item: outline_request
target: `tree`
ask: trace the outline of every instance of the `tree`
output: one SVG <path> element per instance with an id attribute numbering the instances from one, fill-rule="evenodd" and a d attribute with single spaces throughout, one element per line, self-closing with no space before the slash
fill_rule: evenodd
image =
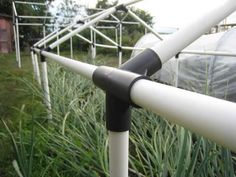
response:
<path id="1" fill-rule="evenodd" d="M 84 5 L 82 4 L 80 0 L 63 0 L 57 5 L 56 9 L 53 9 L 56 11 L 55 15 L 59 17 L 56 21 L 55 24 L 58 25 L 63 25 L 71 23 L 73 20 L 77 20 L 82 18 L 87 15 L 86 9 Z"/>

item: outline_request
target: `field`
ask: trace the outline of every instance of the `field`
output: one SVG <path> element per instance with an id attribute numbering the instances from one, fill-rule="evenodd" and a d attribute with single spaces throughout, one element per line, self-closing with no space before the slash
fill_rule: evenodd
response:
<path id="1" fill-rule="evenodd" d="M 26 52 L 23 56 L 23 68 L 19 69 L 16 67 L 14 54 L 6 55 L 0 55 L 0 113 L 1 117 L 0 128 L 0 176 L 5 177 L 21 176 L 28 177 L 32 176 L 43 177 L 43 176 L 58 177 L 76 176 L 80 177 L 109 176 L 108 157 L 108 142 L 107 131 L 105 127 L 104 115 L 105 111 L 104 100 L 104 93 L 93 85 L 93 83 L 75 74 L 65 70 L 61 67 L 54 63 L 49 62 L 48 70 L 53 112 L 53 120 L 49 123 L 47 116 L 42 100 L 42 93 L 41 89 L 33 78 L 31 61 Z M 171 124 L 164 119 L 148 111 L 140 109 L 134 109 L 132 116 L 132 129 L 130 135 L 129 177 L 143 176 L 150 177 L 166 177 L 170 176 L 183 177 L 195 176 L 206 177 L 234 177 L 236 172 L 234 168 L 236 161 L 229 150 L 220 147 L 210 141 L 188 131 L 181 127 Z M 118 61 L 113 57 L 100 55 L 95 63 L 100 65 L 107 64 L 112 66 L 117 65 Z M 94 62 L 85 54 L 77 54 L 75 59 L 80 59 L 87 62 Z"/>

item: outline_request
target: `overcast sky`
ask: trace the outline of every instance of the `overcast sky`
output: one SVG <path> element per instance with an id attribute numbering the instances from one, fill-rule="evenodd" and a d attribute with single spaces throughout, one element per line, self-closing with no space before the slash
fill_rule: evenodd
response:
<path id="1" fill-rule="evenodd" d="M 142 9 L 148 12 L 154 17 L 154 21 L 156 22 L 156 26 L 175 27 L 180 27 L 184 26 L 193 19 L 203 14 L 216 6 L 220 5 L 220 4 L 225 2 L 225 0 L 143 0 L 143 1 L 136 4 L 135 7 Z M 84 2 L 84 4 L 90 7 L 94 7 L 97 1 L 98 0 L 78 0 Z M 229 22 L 235 22 L 236 24 L 236 13 L 234 13 L 231 17 L 226 20 Z M 119 2 L 124 2 L 128 0 L 126 0 L 119 0 Z M 61 0 L 57 0 L 55 1 L 59 1 Z"/>

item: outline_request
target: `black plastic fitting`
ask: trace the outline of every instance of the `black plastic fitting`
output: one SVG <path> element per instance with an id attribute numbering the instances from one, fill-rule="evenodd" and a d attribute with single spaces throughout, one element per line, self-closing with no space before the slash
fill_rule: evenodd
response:
<path id="1" fill-rule="evenodd" d="M 153 74 L 162 67 L 162 63 L 159 56 L 158 56 L 156 52 L 151 49 L 145 49 L 145 50 L 136 56 L 132 59 L 129 60 L 120 67 L 120 69 L 126 70 L 143 75 L 150 76 Z"/>
<path id="2" fill-rule="evenodd" d="M 48 51 L 47 52 L 51 51 L 51 48 L 49 46 L 45 48 L 40 50 L 40 54 L 39 52 L 40 56 L 41 62 L 46 62 L 46 57 L 42 55 L 43 50 L 44 51 Z"/>
<path id="3" fill-rule="evenodd" d="M 175 57 L 177 60 L 179 58 L 180 52 L 176 54 Z"/>
<path id="4" fill-rule="evenodd" d="M 85 24 L 85 22 L 81 20 L 79 20 L 75 23 L 80 24 Z"/>
<path id="5" fill-rule="evenodd" d="M 132 104 L 133 104 L 131 99 L 130 96 L 130 91 L 133 85 L 137 80 L 144 79 L 148 79 L 146 76 L 140 75 L 134 73 L 113 68 L 104 66 L 100 66 L 94 71 L 93 76 L 93 80 L 94 84 L 103 90 L 112 95 L 127 103 Z"/>
<path id="6" fill-rule="evenodd" d="M 118 52 L 121 52 L 122 51 L 122 47 L 120 46 L 118 46 Z"/>

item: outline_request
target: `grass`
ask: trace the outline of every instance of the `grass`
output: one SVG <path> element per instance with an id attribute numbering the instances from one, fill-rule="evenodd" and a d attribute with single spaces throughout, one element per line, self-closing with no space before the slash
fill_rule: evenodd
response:
<path id="1" fill-rule="evenodd" d="M 5 155 L 1 162 L 1 172 L 4 171 L 0 176 L 21 176 L 60 177 L 74 176 L 85 177 L 108 176 L 108 142 L 107 131 L 105 127 L 105 120 L 104 93 L 95 87 L 91 81 L 86 80 L 75 74 L 65 70 L 56 64 L 50 62 L 48 70 L 53 112 L 53 121 L 49 123 L 45 121 L 46 113 L 41 104 L 41 90 L 32 78 L 31 70 L 21 70 L 11 79 L 3 83 L 7 88 L 8 82 L 16 82 L 15 88 L 21 88 L 18 94 L 21 95 L 19 100 L 14 102 L 9 101 L 8 106 L 4 107 L 4 117 L 1 125 L 1 143 L 3 148 L 0 149 Z M 210 141 L 188 131 L 181 127 L 171 124 L 164 119 L 148 111 L 140 109 L 134 109 L 132 116 L 132 127 L 130 135 L 129 173 L 131 177 L 157 177 L 166 177 L 170 176 L 183 177 L 195 176 L 204 177 L 212 176 L 232 177 L 236 175 L 234 170 L 235 160 L 230 151 L 219 146 Z M 99 55 L 99 65 L 108 62 L 110 66 L 119 63 L 110 57 Z M 78 57 L 87 62 L 86 54 Z M 14 63 L 13 56 L 10 61 Z M 10 72 L 14 73 L 15 67 Z M 10 90 L 7 94 L 13 94 Z M 11 141 L 14 149 L 11 149 Z M 11 162 L 14 161 L 14 168 Z M 26 73 L 18 74 L 19 72 L 24 72 Z M 11 110 L 8 114 L 5 112 Z M 9 70 L 9 66 L 5 70 Z M 8 76 L 11 78 L 12 74 Z"/>

